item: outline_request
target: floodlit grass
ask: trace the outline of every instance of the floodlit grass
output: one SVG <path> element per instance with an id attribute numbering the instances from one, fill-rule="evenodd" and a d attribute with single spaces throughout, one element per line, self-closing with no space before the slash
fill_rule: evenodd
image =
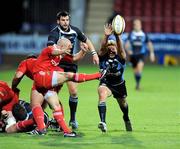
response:
<path id="1" fill-rule="evenodd" d="M 98 80 L 79 84 L 78 88 L 79 92 L 79 99 L 77 115 L 77 119 L 79 123 L 79 128 L 77 132 L 80 135 L 76 138 L 64 138 L 61 133 L 55 132 L 49 130 L 47 136 L 30 136 L 24 133 L 10 134 L 0 134 L 0 149 L 9 149 L 13 148 L 20 149 L 47 149 L 51 148 L 68 149 L 91 149 L 89 148 L 100 149 L 141 148 L 173 149 L 180 147 L 180 67 L 145 66 L 141 84 L 141 91 L 135 91 L 135 83 L 132 69 L 128 66 L 125 72 L 125 76 L 128 93 L 129 114 L 133 125 L 133 132 L 126 132 L 122 118 L 122 113 L 113 97 L 108 98 L 107 103 L 107 123 L 108 131 L 105 135 L 99 131 L 97 127 L 99 121 L 99 117 L 97 107 L 98 96 L 97 93 Z M 29 95 L 32 83 L 30 79 L 24 77 L 19 87 L 21 89 L 20 98 L 29 101 Z M 66 85 L 64 85 L 59 96 L 60 97 L 65 109 L 65 118 L 67 122 L 69 121 L 68 93 Z M 0 70 L 0 79 L 10 83 L 14 73 L 14 70 L 4 71 Z M 92 73 L 99 70 L 98 68 L 90 66 L 80 66 L 80 72 Z M 51 117 L 51 112 L 48 108 L 47 111 Z"/>

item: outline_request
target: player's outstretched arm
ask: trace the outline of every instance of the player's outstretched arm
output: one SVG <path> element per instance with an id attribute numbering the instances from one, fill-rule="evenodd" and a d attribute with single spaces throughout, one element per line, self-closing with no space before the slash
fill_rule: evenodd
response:
<path id="1" fill-rule="evenodd" d="M 126 53 L 122 45 L 122 40 L 121 42 L 120 36 L 119 36 L 115 34 L 116 39 L 117 43 L 117 52 L 119 56 L 123 59 L 126 59 Z"/>
<path id="2" fill-rule="evenodd" d="M 103 55 L 107 52 L 106 46 L 108 41 L 108 37 L 112 34 L 112 28 L 111 24 L 105 24 L 104 27 L 104 37 L 101 43 L 101 47 L 98 53 L 98 54 L 102 56 Z"/>
<path id="3" fill-rule="evenodd" d="M 91 41 L 87 38 L 86 43 L 88 46 L 90 51 L 91 51 L 93 58 L 93 63 L 95 64 L 99 64 L 99 58 L 95 49 L 94 46 Z"/>

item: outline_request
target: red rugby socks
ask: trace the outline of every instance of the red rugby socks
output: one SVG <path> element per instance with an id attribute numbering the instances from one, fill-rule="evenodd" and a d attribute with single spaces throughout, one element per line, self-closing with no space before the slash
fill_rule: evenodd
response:
<path id="1" fill-rule="evenodd" d="M 39 105 L 36 106 L 32 108 L 33 117 L 37 125 L 38 130 L 43 130 L 45 128 L 44 119 L 44 113 L 42 107 Z"/>
<path id="2" fill-rule="evenodd" d="M 72 132 L 70 128 L 68 127 L 66 123 L 61 109 L 60 110 L 56 110 L 53 112 L 53 116 L 58 123 L 61 128 L 63 129 L 64 133 L 71 133 Z"/>
<path id="3" fill-rule="evenodd" d="M 83 82 L 97 79 L 101 77 L 101 73 L 97 72 L 99 73 L 90 74 L 76 73 L 75 72 L 73 79 L 74 77 L 74 81 L 79 82 Z"/>

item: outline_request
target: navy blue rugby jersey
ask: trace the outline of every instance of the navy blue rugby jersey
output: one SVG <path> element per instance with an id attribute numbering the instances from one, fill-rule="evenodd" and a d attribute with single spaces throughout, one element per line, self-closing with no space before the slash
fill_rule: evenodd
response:
<path id="1" fill-rule="evenodd" d="M 51 45 L 56 44 L 59 39 L 63 38 L 67 38 L 71 41 L 72 45 L 71 55 L 72 54 L 75 52 L 75 44 L 77 40 L 77 39 L 83 42 L 86 42 L 87 38 L 77 27 L 70 25 L 69 29 L 67 30 L 69 31 L 63 31 L 59 25 L 57 26 L 53 29 L 51 30 L 49 35 L 48 38 L 47 46 Z"/>
<path id="2" fill-rule="evenodd" d="M 125 59 L 121 59 L 117 54 L 114 58 L 109 58 L 108 54 L 106 54 L 102 56 L 99 56 L 100 62 L 99 66 L 101 70 L 107 69 L 108 67 L 108 74 L 105 78 L 104 80 L 107 84 L 108 83 L 112 85 L 115 85 L 121 83 L 123 80 L 124 82 L 124 72 L 126 65 Z"/>
<path id="3" fill-rule="evenodd" d="M 148 38 L 147 34 L 142 31 L 136 32 L 133 31 L 129 34 L 128 39 L 129 40 L 131 45 L 131 49 L 134 55 L 139 54 L 145 54 L 147 50 L 146 45 L 149 40 L 150 42 L 149 36 Z"/>

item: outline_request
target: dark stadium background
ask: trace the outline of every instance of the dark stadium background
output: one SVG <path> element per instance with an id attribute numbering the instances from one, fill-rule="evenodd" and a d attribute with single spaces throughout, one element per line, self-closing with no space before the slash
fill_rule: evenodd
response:
<path id="1" fill-rule="evenodd" d="M 56 25 L 56 14 L 58 11 L 65 10 L 70 12 L 71 16 L 71 23 L 79 28 L 87 34 L 94 44 L 98 51 L 103 32 L 103 25 L 118 13 L 124 17 L 126 22 L 126 29 L 123 37 L 127 38 L 126 35 L 132 28 L 132 20 L 137 17 L 141 19 L 143 24 L 143 30 L 148 33 L 149 33 L 155 45 L 156 58 L 156 63 L 162 65 L 165 63 L 175 65 L 180 62 L 179 58 L 180 52 L 180 1 L 178 0 L 97 0 L 99 1 L 93 0 L 15 0 L 11 1 L 7 0 L 3 1 L 3 5 L 0 11 L 1 24 L 0 31 L 0 65 L 17 65 L 19 61 L 23 59 L 26 54 L 33 52 L 38 53 L 45 45 L 49 31 Z M 82 63 L 89 63 L 89 55 L 87 55 L 86 59 L 82 60 Z M 19 45 L 23 44 L 24 48 L 23 50 L 20 49 Z M 20 43 L 21 39 L 27 39 L 27 40 Z M 32 38 L 32 41 L 28 41 L 28 38 Z M 20 39 L 16 42 L 16 37 Z M 30 49 L 25 50 L 26 46 Z M 40 46 L 36 46 L 36 44 L 41 44 Z M 15 49 L 12 49 L 13 45 Z M 21 52 L 17 52 L 19 49 Z"/>

